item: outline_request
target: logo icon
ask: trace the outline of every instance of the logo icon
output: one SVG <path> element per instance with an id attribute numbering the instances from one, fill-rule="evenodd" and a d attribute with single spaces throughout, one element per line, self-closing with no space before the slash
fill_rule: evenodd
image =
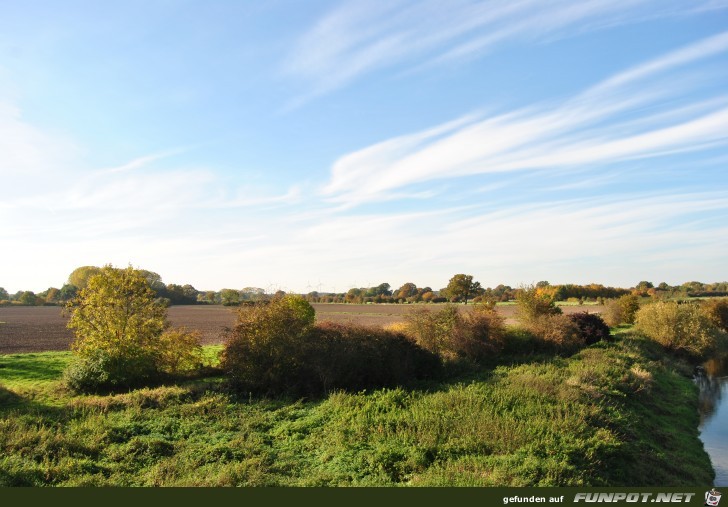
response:
<path id="1" fill-rule="evenodd" d="M 714 489 L 713 489 L 705 493 L 705 505 L 707 506 L 714 507 L 718 507 L 721 497 L 721 493 Z"/>

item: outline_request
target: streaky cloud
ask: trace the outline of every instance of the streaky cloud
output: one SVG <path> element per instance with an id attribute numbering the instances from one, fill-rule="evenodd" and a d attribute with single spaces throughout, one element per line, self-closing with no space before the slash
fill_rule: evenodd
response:
<path id="1" fill-rule="evenodd" d="M 492 116 L 472 114 L 420 132 L 393 138 L 340 157 L 333 165 L 330 180 L 322 189 L 323 195 L 332 202 L 356 204 L 380 200 L 411 185 L 472 175 L 505 172 L 561 169 L 570 167 L 601 166 L 629 160 L 724 147 L 728 141 L 728 106 L 725 95 L 715 95 L 715 91 L 704 91 L 714 83 L 699 73 L 691 74 L 690 65 L 707 58 L 721 56 L 728 50 L 728 31 L 705 39 L 615 75 L 560 103 L 543 103 Z"/>

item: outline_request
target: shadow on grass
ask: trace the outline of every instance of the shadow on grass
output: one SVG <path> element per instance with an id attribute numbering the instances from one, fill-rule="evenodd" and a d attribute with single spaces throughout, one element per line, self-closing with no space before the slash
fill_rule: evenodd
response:
<path id="1" fill-rule="evenodd" d="M 64 407 L 54 406 L 35 400 L 26 397 L 0 385 L 0 418 L 16 415 L 27 415 L 25 414 L 46 416 L 55 420 L 61 416 L 64 412 Z"/>
<path id="2" fill-rule="evenodd" d="M 11 384 L 15 382 L 31 383 L 38 382 L 54 381 L 61 377 L 64 370 L 68 364 L 71 358 L 71 353 L 65 353 L 54 352 L 50 353 L 32 353 L 22 354 L 0 355 L 0 381 Z"/>

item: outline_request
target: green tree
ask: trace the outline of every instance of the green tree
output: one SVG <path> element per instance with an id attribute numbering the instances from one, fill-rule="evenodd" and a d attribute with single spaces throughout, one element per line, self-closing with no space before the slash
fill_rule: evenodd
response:
<path id="1" fill-rule="evenodd" d="M 220 293 L 221 301 L 223 305 L 228 306 L 232 306 L 240 304 L 240 294 L 237 290 L 231 289 L 223 289 Z"/>
<path id="2" fill-rule="evenodd" d="M 7 291 L 2 287 L 0 287 L 0 300 L 8 300 L 10 297 Z"/>
<path id="3" fill-rule="evenodd" d="M 24 305 L 35 305 L 37 300 L 37 296 L 31 291 L 25 291 L 20 294 L 18 301 Z"/>
<path id="4" fill-rule="evenodd" d="M 484 290 L 481 286 L 480 282 L 474 281 L 472 275 L 456 274 L 449 281 L 448 285 L 445 289 L 446 297 L 449 297 L 452 302 L 461 301 L 467 304 L 468 299 L 475 297 L 484 293 Z"/>
<path id="5" fill-rule="evenodd" d="M 60 301 L 67 302 L 71 300 L 76 297 L 78 293 L 78 289 L 75 285 L 69 284 L 64 284 L 59 292 L 59 297 Z"/>
<path id="6" fill-rule="evenodd" d="M 89 279 L 93 276 L 101 272 L 101 268 L 94 266 L 83 266 L 75 269 L 69 276 L 67 283 L 81 289 L 85 288 L 87 284 Z"/>
<path id="7" fill-rule="evenodd" d="M 640 291 L 645 291 L 648 289 L 654 288 L 654 286 L 651 282 L 647 281 L 641 281 L 636 285 L 636 289 Z"/>

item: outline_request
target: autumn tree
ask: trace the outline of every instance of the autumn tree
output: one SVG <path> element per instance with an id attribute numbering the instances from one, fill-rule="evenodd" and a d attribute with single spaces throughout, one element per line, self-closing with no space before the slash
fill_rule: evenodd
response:
<path id="1" fill-rule="evenodd" d="M 409 282 L 404 284 L 393 294 L 396 299 L 401 299 L 405 300 L 416 295 L 417 295 L 418 289 L 414 283 Z"/>
<path id="2" fill-rule="evenodd" d="M 448 285 L 445 289 L 446 296 L 450 298 L 451 301 L 462 301 L 467 304 L 468 299 L 481 295 L 484 291 L 481 286 L 480 282 L 474 281 L 472 275 L 456 274 L 449 281 Z"/>
<path id="3" fill-rule="evenodd" d="M 172 331 L 178 334 L 172 338 L 163 336 L 169 326 L 166 316 L 166 309 L 157 302 L 156 294 L 143 272 L 130 267 L 121 269 L 106 265 L 87 279 L 86 285 L 75 299 L 67 305 L 70 316 L 68 327 L 75 331 L 76 339 L 72 346 L 75 357 L 65 374 L 67 384 L 73 389 L 79 391 L 92 391 L 139 385 L 159 377 L 164 373 L 170 373 L 168 357 L 175 356 L 175 365 L 199 363 L 201 356 L 201 349 L 197 340 L 191 338 L 182 330 Z"/>
<path id="4" fill-rule="evenodd" d="M 552 294 L 547 291 L 541 290 L 545 287 L 538 287 L 531 285 L 520 287 L 516 294 L 517 308 L 518 319 L 524 324 L 528 325 L 540 319 L 541 317 L 562 314 L 561 310 L 555 306 L 555 302 Z"/>

